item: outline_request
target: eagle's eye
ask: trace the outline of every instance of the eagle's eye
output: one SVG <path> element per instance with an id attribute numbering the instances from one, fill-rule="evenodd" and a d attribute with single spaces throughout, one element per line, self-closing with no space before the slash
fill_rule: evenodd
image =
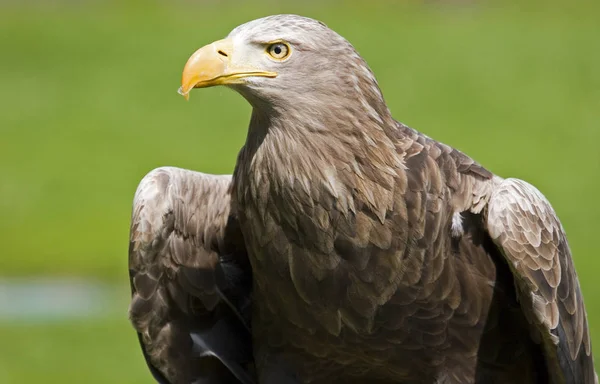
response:
<path id="1" fill-rule="evenodd" d="M 291 50 L 288 44 L 283 42 L 277 42 L 270 44 L 267 48 L 267 52 L 272 58 L 280 61 L 285 59 L 289 57 Z"/>

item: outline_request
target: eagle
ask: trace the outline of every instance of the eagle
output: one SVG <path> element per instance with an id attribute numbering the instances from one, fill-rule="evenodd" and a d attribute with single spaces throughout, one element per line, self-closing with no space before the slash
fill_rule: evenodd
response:
<path id="1" fill-rule="evenodd" d="M 565 232 L 551 204 L 537 188 L 522 180 L 497 176 L 466 155 L 393 119 L 372 71 L 350 43 L 321 22 L 297 15 L 274 15 L 239 25 L 225 38 L 198 49 L 185 64 L 180 91 L 187 99 L 192 89 L 223 85 L 241 94 L 253 106 L 246 138 L 232 175 L 214 175 L 173 167 L 155 168 L 142 179 L 135 193 L 130 231 L 129 268 L 132 295 L 129 314 L 150 371 L 159 383 L 259 383 L 263 384 L 312 383 L 408 383 L 412 384 L 521 383 L 583 384 L 597 383 L 584 301 Z"/>

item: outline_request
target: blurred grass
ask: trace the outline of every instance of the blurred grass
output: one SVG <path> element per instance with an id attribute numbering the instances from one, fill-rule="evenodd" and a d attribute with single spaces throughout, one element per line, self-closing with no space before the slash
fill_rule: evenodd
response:
<path id="1" fill-rule="evenodd" d="M 111 383 L 134 384 L 150 383 L 151 379 L 140 350 L 124 320 L 117 320 L 109 318 L 102 318 L 86 322 L 78 321 L 57 322 L 43 325 L 29 324 L 17 326 L 0 325 L 0 335 L 2 342 L 0 349 L 0 382 L 7 384 L 50 383 L 77 383 L 102 384 Z"/>
<path id="2" fill-rule="evenodd" d="M 297 5 L 268 0 L 258 5 L 231 1 L 187 2 L 91 2 L 76 5 L 57 2 L 0 5 L 0 239 L 2 243 L 0 270 L 3 275 L 85 275 L 120 281 L 126 297 L 128 224 L 132 197 L 138 182 L 148 170 L 161 165 L 173 165 L 214 173 L 230 173 L 244 139 L 250 109 L 241 97 L 221 87 L 194 92 L 189 104 L 176 94 L 182 66 L 194 49 L 226 35 L 236 24 L 273 13 L 298 13 L 318 18 L 349 39 L 373 67 L 395 118 L 464 151 L 501 176 L 521 177 L 537 185 L 551 200 L 567 230 L 582 283 L 594 338 L 600 341 L 600 288 L 593 282 L 600 262 L 596 256 L 600 209 L 594 202 L 600 187 L 600 127 L 600 51 L 598 47 L 600 2 L 531 1 L 524 5 L 516 0 L 478 5 L 439 1 L 432 5 L 378 1 L 310 1 Z M 51 382 L 122 383 L 149 382 L 133 335 L 124 319 L 125 304 L 119 308 L 123 316 L 105 321 L 37 326 L 0 325 L 0 382 L 25 383 L 45 378 Z"/>

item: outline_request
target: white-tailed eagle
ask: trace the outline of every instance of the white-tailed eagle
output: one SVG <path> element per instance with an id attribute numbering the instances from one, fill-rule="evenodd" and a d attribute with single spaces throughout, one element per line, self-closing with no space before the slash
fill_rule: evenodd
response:
<path id="1" fill-rule="evenodd" d="M 253 106 L 246 142 L 239 154 L 233 175 L 214 176 L 177 168 L 159 168 L 149 173 L 140 183 L 134 200 L 129 257 L 132 292 L 130 315 L 149 367 L 158 381 L 165 383 L 400 383 L 423 384 L 496 383 L 556 383 L 587 384 L 596 382 L 584 303 L 565 233 L 550 203 L 535 187 L 521 180 L 496 176 L 466 155 L 394 120 L 371 70 L 349 42 L 319 21 L 293 15 L 278 15 L 252 21 L 234 29 L 228 37 L 201 48 L 191 56 L 184 69 L 180 92 L 187 97 L 191 89 L 223 85 L 240 93 Z"/>

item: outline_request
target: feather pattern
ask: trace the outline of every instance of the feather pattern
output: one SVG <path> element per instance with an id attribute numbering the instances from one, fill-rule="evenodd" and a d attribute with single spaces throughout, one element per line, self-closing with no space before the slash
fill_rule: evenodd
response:
<path id="1" fill-rule="evenodd" d="M 161 383 L 254 383 L 248 367 L 252 362 L 251 339 L 248 331 L 249 283 L 251 277 L 243 244 L 234 214 L 231 210 L 228 190 L 231 177 L 208 175 L 176 168 L 164 167 L 150 172 L 141 182 L 135 195 L 130 234 L 129 264 L 132 292 L 129 316 L 138 334 L 144 355 L 154 377 Z"/>
<path id="2" fill-rule="evenodd" d="M 487 213 L 487 227 L 491 237 L 500 249 L 514 274 L 521 306 L 529 322 L 536 327 L 532 329 L 540 340 L 548 359 L 554 364 L 551 368 L 554 377 L 563 377 L 567 383 L 592 383 L 595 379 L 592 361 L 587 357 L 591 355 L 591 344 L 583 299 L 564 230 L 548 200 L 533 186 L 521 180 L 515 179 L 507 179 L 499 182 L 492 194 Z"/>

